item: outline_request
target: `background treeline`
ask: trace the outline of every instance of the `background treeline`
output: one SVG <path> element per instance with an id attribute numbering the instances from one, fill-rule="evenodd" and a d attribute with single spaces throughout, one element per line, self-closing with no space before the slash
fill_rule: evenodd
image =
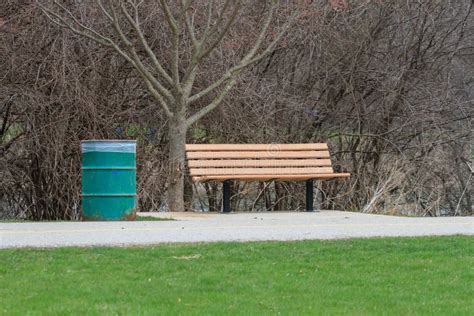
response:
<path id="1" fill-rule="evenodd" d="M 472 164 L 472 121 L 474 88 L 474 25 L 472 0 L 397 1 L 315 1 L 286 1 L 278 11 L 277 24 L 296 8 L 301 11 L 298 20 L 273 53 L 241 76 L 238 85 L 225 100 L 223 105 L 193 126 L 188 135 L 188 142 L 205 143 L 286 143 L 329 142 L 336 170 L 350 171 L 353 176 L 348 180 L 318 183 L 318 207 L 325 209 L 341 209 L 377 213 L 425 215 L 468 215 L 473 213 Z M 51 24 L 31 0 L 3 0 L 0 6 L 0 217 L 20 217 L 32 219 L 77 219 L 80 215 L 80 139 L 125 138 L 138 140 L 138 185 L 140 209 L 144 211 L 166 208 L 165 201 L 167 181 L 167 119 L 149 95 L 134 70 L 110 49 L 102 47 Z M 297 210 L 303 208 L 303 183 L 235 183 L 232 202 L 238 210 Z M 201 70 L 198 85 L 207 86 L 226 65 L 238 58 L 264 11 L 265 2 L 248 1 L 232 32 Z M 193 185 L 187 182 L 187 199 L 192 209 L 220 210 L 220 184 Z M 157 55 L 169 49 L 168 32 L 157 9 L 156 18 L 144 21 L 147 37 Z M 88 9 L 80 18 L 100 28 L 100 18 Z M 65 1 L 68 8 L 81 14 L 87 1 Z"/>

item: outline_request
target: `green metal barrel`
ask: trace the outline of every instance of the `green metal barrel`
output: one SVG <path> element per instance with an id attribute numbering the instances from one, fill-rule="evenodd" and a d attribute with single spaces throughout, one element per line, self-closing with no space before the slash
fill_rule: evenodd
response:
<path id="1" fill-rule="evenodd" d="M 136 216 L 137 201 L 136 186 L 136 141 L 124 140 L 89 140 L 81 142 L 82 158 L 82 207 L 84 220 L 110 221 L 117 220 L 134 220 Z"/>

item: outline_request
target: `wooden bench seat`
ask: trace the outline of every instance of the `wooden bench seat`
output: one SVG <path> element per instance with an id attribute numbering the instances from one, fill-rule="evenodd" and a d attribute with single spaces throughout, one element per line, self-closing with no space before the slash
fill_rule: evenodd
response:
<path id="1" fill-rule="evenodd" d="M 224 182 L 223 207 L 224 212 L 230 212 L 230 181 L 306 181 L 307 205 L 307 210 L 312 211 L 313 189 L 313 180 L 328 180 L 338 178 L 349 177 L 350 173 L 335 173 L 332 167 L 328 146 L 324 143 L 316 143 L 312 144 L 186 144 L 186 155 L 189 173 L 193 181 L 198 182 L 215 181 Z"/>

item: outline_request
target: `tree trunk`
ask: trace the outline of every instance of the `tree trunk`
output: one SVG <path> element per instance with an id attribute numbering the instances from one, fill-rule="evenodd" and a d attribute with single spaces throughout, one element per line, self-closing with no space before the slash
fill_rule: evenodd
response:
<path id="1" fill-rule="evenodd" d="M 285 196 L 285 191 L 282 183 L 278 182 L 274 182 L 275 196 L 274 212 L 275 211 L 280 211 L 287 210 L 285 207 L 285 202 L 287 198 Z"/>
<path id="2" fill-rule="evenodd" d="M 169 172 L 168 201 L 169 210 L 173 212 L 183 211 L 185 210 L 184 203 L 184 182 L 185 162 L 185 148 L 187 127 L 185 123 L 185 116 L 175 113 L 175 117 L 171 118 L 169 122 Z"/>
<path id="3" fill-rule="evenodd" d="M 187 174 L 185 174 L 184 177 L 184 203 L 185 211 L 193 211 L 193 188 L 192 181 L 191 177 Z M 182 169 L 186 171 L 186 168 Z"/>

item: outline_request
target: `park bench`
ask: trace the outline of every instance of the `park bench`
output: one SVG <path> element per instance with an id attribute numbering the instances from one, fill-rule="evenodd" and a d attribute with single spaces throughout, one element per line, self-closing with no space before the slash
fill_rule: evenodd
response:
<path id="1" fill-rule="evenodd" d="M 326 180 L 349 177 L 350 173 L 335 173 L 332 166 L 328 147 L 326 143 L 314 143 L 312 144 L 186 144 L 186 155 L 189 174 L 194 182 L 201 182 L 214 181 L 223 182 L 223 212 L 230 212 L 230 181 L 306 181 L 306 211 L 313 211 L 313 180 Z"/>

